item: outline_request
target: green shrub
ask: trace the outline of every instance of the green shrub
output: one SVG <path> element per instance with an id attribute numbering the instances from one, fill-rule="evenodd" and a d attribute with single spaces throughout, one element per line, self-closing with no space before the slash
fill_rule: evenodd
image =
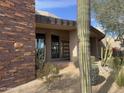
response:
<path id="1" fill-rule="evenodd" d="M 115 65 L 121 65 L 121 58 L 119 57 L 115 57 L 114 60 Z"/>
<path id="2" fill-rule="evenodd" d="M 121 61 L 119 57 L 115 57 L 113 61 L 113 68 L 119 70 L 121 66 Z"/>
<path id="3" fill-rule="evenodd" d="M 124 65 L 124 56 L 120 57 L 121 61 L 121 64 Z"/>
<path id="4" fill-rule="evenodd" d="M 123 65 L 122 59 L 119 57 L 113 57 L 113 61 L 111 62 L 110 62 L 109 66 L 113 68 L 115 72 L 118 72 L 121 68 Z"/>
<path id="5" fill-rule="evenodd" d="M 122 57 L 114 57 L 113 59 L 113 63 L 112 61 L 110 65 L 114 70 L 115 76 L 115 80 L 117 84 L 119 87 L 123 87 L 124 85 L 124 62 Z"/>
<path id="6" fill-rule="evenodd" d="M 124 87 L 124 65 L 120 70 L 116 78 L 116 82 L 119 87 Z"/>

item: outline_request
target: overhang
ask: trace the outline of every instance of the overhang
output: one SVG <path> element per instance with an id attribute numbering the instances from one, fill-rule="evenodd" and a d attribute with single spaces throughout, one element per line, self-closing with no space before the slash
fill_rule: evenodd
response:
<path id="1" fill-rule="evenodd" d="M 105 36 L 105 34 L 92 26 L 90 26 L 90 30 L 91 32 L 90 37 L 97 38 L 100 40 L 104 38 Z"/>
<path id="2" fill-rule="evenodd" d="M 74 21 L 60 19 L 58 18 L 48 17 L 40 15 L 36 15 L 36 27 L 39 28 L 46 29 L 50 29 L 63 30 L 67 30 L 71 31 L 75 29 L 76 27 L 76 22 Z"/>
<path id="3" fill-rule="evenodd" d="M 48 29 L 59 30 L 75 31 L 77 30 L 77 26 L 76 21 L 68 20 L 66 20 L 58 18 L 50 17 L 41 15 L 37 15 L 36 13 L 35 17 L 36 15 L 35 19 L 36 17 L 36 28 Z M 90 32 L 90 37 L 94 38 L 98 38 L 100 40 L 105 37 L 105 34 L 92 26 L 90 26 L 90 30 L 91 34 Z"/>

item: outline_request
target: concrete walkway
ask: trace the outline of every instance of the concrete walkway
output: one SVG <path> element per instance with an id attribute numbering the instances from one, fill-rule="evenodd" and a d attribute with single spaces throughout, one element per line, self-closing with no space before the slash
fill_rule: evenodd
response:
<path id="1" fill-rule="evenodd" d="M 1 93 L 36 93 L 36 92 L 40 87 L 41 89 L 42 84 L 43 86 L 43 81 L 38 79 L 34 80 L 28 83 L 18 86 L 7 91 Z"/>

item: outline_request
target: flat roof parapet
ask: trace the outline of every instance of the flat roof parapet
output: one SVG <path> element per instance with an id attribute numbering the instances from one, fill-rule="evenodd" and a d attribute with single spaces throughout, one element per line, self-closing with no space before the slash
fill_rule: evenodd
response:
<path id="1" fill-rule="evenodd" d="M 76 24 L 76 22 L 75 21 L 67 20 L 56 18 L 49 17 L 40 15 L 34 15 L 37 17 L 35 17 L 36 19 L 36 23 L 40 23 L 53 24 L 59 25 L 70 26 L 75 26 Z"/>

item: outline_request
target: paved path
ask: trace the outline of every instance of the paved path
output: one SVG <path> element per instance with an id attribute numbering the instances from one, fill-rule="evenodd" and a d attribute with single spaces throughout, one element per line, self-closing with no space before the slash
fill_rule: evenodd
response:
<path id="1" fill-rule="evenodd" d="M 16 87 L 5 92 L 2 93 L 36 93 L 36 92 L 40 87 L 41 89 L 42 84 L 43 86 L 43 81 L 38 79 L 34 80 L 30 82 Z"/>

